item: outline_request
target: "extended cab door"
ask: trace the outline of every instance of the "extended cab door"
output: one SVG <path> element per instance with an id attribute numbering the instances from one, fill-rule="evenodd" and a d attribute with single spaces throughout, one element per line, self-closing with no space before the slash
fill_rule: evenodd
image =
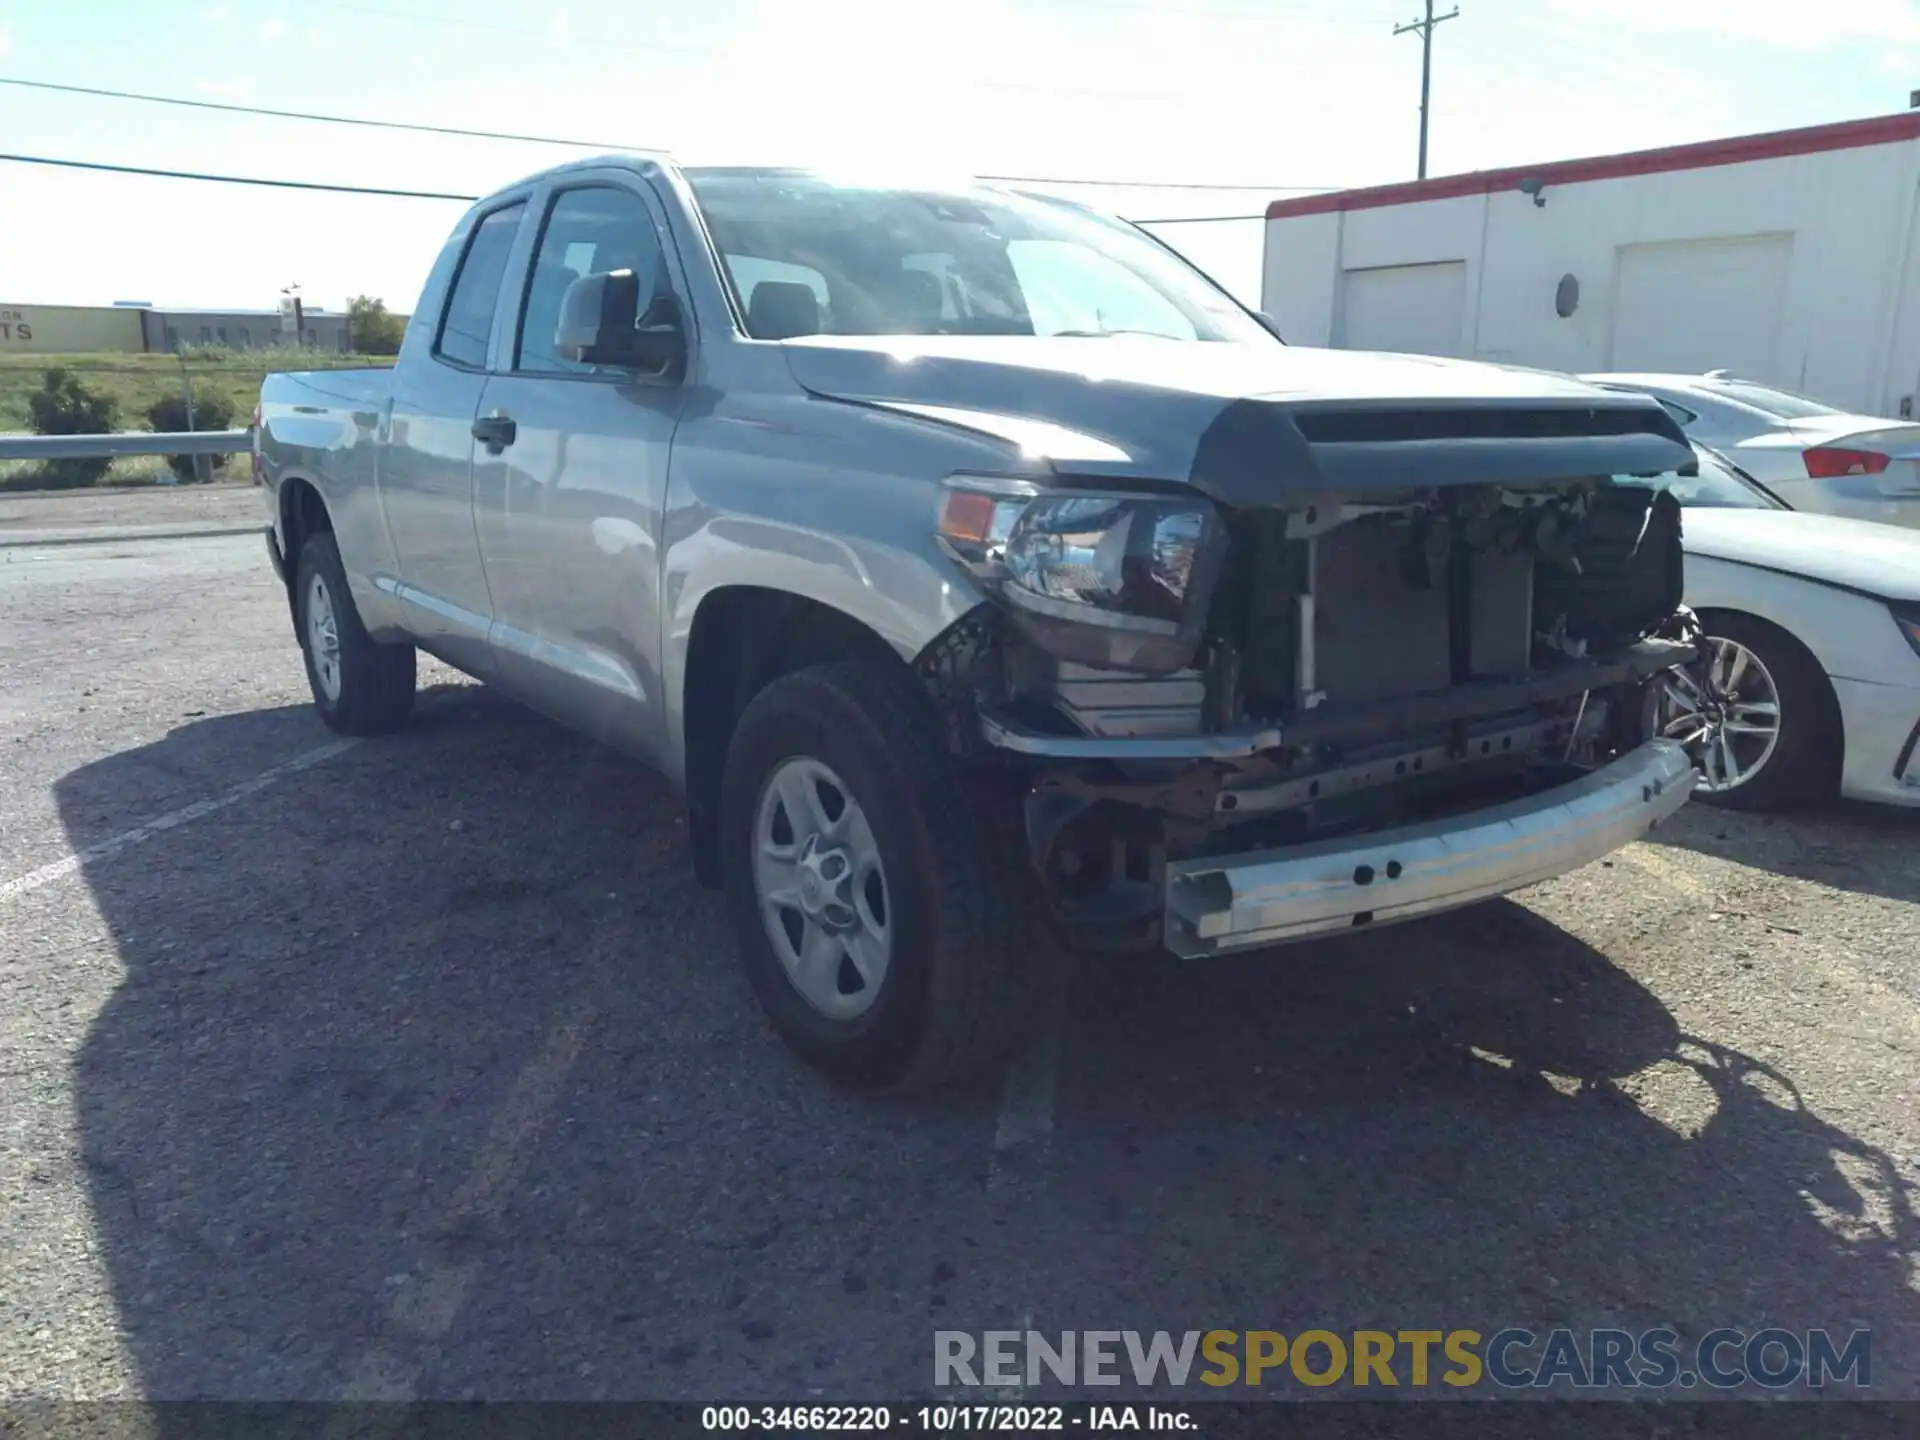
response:
<path id="1" fill-rule="evenodd" d="M 388 438 L 380 459 L 380 493 L 397 560 L 398 588 L 410 627 L 426 647 L 473 674 L 491 675 L 493 658 L 487 635 L 493 614 L 475 531 L 473 508 L 473 426 L 487 376 L 490 345 L 505 279 L 528 204 L 523 196 L 477 214 L 449 244 L 458 254 L 438 314 L 423 317 L 431 343 L 396 366 Z"/>
<path id="2" fill-rule="evenodd" d="M 475 454 L 476 519 L 495 612 L 492 638 L 500 682 L 536 707 L 603 740 L 658 761 L 666 744 L 660 675 L 660 540 L 670 448 L 685 393 L 679 381 L 561 359 L 554 344 L 562 298 L 571 282 L 587 274 L 627 269 L 656 276 L 662 298 L 691 329 L 684 282 L 660 205 L 643 179 L 623 169 L 571 173 L 540 199 L 539 227 L 519 293 L 518 321 L 480 400 L 480 423 L 495 429 Z"/>

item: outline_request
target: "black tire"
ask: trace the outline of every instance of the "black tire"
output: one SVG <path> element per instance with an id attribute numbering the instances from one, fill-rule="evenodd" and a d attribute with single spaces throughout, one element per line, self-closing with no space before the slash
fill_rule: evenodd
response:
<path id="1" fill-rule="evenodd" d="M 1780 708 L 1780 732 L 1774 750 L 1758 773 L 1736 788 L 1718 793 L 1696 790 L 1696 799 L 1736 810 L 1767 811 L 1827 799 L 1836 793 L 1844 750 L 1842 722 L 1830 681 L 1814 656 L 1791 634 L 1765 621 L 1737 612 L 1707 611 L 1699 619 L 1706 637 L 1728 639 L 1750 650 L 1773 678 Z"/>
<path id="2" fill-rule="evenodd" d="M 316 708 L 328 727 L 344 735 L 369 736 L 393 732 L 406 722 L 414 701 L 417 679 L 416 649 L 410 644 L 377 642 L 369 635 L 356 610 L 333 534 L 323 530 L 306 539 L 295 570 L 294 599 L 296 627 Z M 317 663 L 309 620 L 316 576 L 324 586 L 334 613 L 339 649 L 339 694 L 331 694 Z"/>
<path id="3" fill-rule="evenodd" d="M 1024 875 L 1007 861 L 1011 848 L 994 840 L 993 816 L 957 773 L 931 703 L 907 673 L 887 661 L 847 661 L 801 670 L 774 681 L 749 702 L 733 733 L 723 776 L 719 826 L 728 903 L 747 975 L 777 1031 L 803 1059 L 838 1082 L 863 1088 L 926 1089 L 966 1079 L 1005 1057 L 1027 1033 L 1040 954 L 1019 922 L 1026 893 Z M 868 1010 L 853 1019 L 830 1018 L 803 998 L 776 954 L 763 923 L 751 856 L 761 793 L 781 764 L 798 756 L 820 761 L 843 780 L 869 821 L 885 874 L 893 956 Z"/>

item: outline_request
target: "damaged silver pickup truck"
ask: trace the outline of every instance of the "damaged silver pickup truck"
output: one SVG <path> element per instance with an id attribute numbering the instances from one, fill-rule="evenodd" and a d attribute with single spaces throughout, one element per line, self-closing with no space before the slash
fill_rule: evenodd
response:
<path id="1" fill-rule="evenodd" d="M 813 1064 L 854 1084 L 907 1086 L 949 1079 L 999 1055 L 1022 1032 L 1040 927 L 1095 952 L 1164 947 L 1181 961 L 1430 915 L 1568 871 L 1642 835 L 1685 802 L 1695 777 L 1680 747 L 1644 733 L 1642 696 L 1651 677 L 1696 659 L 1697 633 L 1683 608 L 1679 510 L 1656 480 L 1695 463 L 1676 425 L 1653 400 L 1532 373 L 1448 361 L 1294 348 L 1166 248 L 1133 227 L 1070 204 L 978 186 L 890 187 L 784 171 L 683 168 L 661 158 L 616 155 L 547 172 L 489 197 L 463 218 L 430 275 L 394 370 L 270 376 L 258 415 L 256 464 L 271 504 L 271 540 L 320 712 L 335 729 L 363 735 L 400 726 L 413 702 L 416 646 L 659 768 L 685 793 L 697 875 L 726 889 L 748 975 L 781 1034 Z"/>

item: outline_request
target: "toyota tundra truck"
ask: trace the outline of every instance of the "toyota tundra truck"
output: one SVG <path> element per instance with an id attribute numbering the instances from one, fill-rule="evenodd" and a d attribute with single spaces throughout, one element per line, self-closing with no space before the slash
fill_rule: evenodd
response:
<path id="1" fill-rule="evenodd" d="M 1491 898 L 1595 860 L 1668 819 L 1696 778 L 1680 746 L 1648 734 L 1644 695 L 1663 670 L 1696 662 L 1699 632 L 1683 606 L 1679 510 L 1661 482 L 1696 462 L 1658 402 L 1552 375 L 1440 359 L 1298 348 L 1142 229 L 1072 203 L 983 185 L 889 185 L 792 170 L 684 167 L 663 156 L 616 155 L 555 168 L 489 196 L 461 219 L 432 269 L 392 370 L 275 374 L 265 381 L 254 441 L 270 538 L 320 716 L 346 735 L 388 733 L 408 719 L 420 650 L 657 769 L 684 795 L 695 874 L 724 892 L 746 971 L 775 1028 L 803 1058 L 845 1083 L 924 1086 L 977 1070 L 1020 1038 L 1047 943 L 1103 954 L 1148 950 L 1175 964 L 1401 922 Z"/>

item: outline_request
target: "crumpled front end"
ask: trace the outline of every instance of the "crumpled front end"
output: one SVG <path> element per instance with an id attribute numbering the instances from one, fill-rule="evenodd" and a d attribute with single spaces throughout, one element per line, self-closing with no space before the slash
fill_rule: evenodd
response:
<path id="1" fill-rule="evenodd" d="M 986 487 L 941 512 L 950 550 L 1004 602 L 978 611 L 922 658 L 962 747 L 1009 789 L 1052 917 L 1074 943 L 1099 950 L 1168 946 L 1191 956 L 1384 923 L 1502 893 L 1591 860 L 1667 818 L 1691 790 L 1692 773 L 1677 750 L 1642 734 L 1642 690 L 1655 674 L 1695 659 L 1697 634 L 1683 607 L 1679 506 L 1661 486 L 1615 465 L 1681 467 L 1665 420 L 1590 416 L 1537 409 L 1449 418 L 1439 412 L 1346 411 L 1291 419 L 1312 484 L 1256 487 L 1249 435 L 1214 456 L 1206 502 L 1171 486 L 1134 495 L 1073 477 L 1043 490 Z M 1472 455 L 1493 479 L 1469 479 Z"/>

